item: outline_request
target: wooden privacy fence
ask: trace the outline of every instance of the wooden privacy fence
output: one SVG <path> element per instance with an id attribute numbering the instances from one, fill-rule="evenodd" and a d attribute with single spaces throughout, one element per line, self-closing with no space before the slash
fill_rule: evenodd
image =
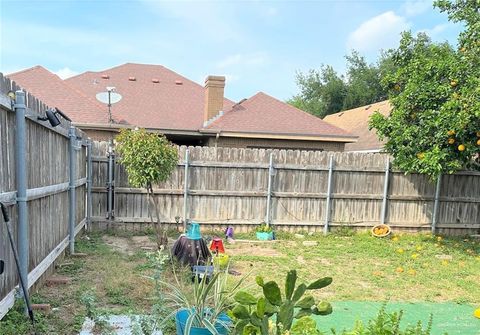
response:
<path id="1" fill-rule="evenodd" d="M 0 74 L 0 201 L 6 205 L 18 249 L 22 274 L 30 289 L 70 244 L 70 253 L 74 251 L 74 237 L 86 223 L 86 186 L 87 182 L 86 159 L 87 143 L 82 132 L 72 127 L 66 128 L 61 125 L 55 128 L 50 127 L 49 122 L 38 120 L 38 116 L 44 116 L 48 107 L 29 94 L 20 91 L 18 86 Z M 0 217 L 0 260 L 5 261 L 5 271 L 0 276 L 0 320 L 13 304 L 19 281 L 12 251 L 9 243 L 3 218 Z M 6 94 L 10 91 L 18 92 L 13 100 Z"/>
<path id="2" fill-rule="evenodd" d="M 219 228 L 224 228 L 228 225 L 246 229 L 263 221 L 267 221 L 279 228 L 293 230 L 327 230 L 332 226 L 369 227 L 380 222 L 384 222 L 398 228 L 409 230 L 433 229 L 440 233 L 461 235 L 475 233 L 480 227 L 480 172 L 467 172 L 442 176 L 438 183 L 431 183 L 426 176 L 416 174 L 406 175 L 391 168 L 388 156 L 380 154 L 316 152 L 300 151 L 199 147 L 179 147 L 180 162 L 168 181 L 159 185 L 154 189 L 165 223 L 175 224 L 175 218 L 193 220 Z M 150 211 L 146 191 L 129 186 L 124 168 L 117 163 L 115 177 L 115 223 L 137 224 L 150 222 Z M 95 141 L 93 157 L 93 185 L 92 190 L 93 220 L 105 223 L 106 203 L 107 165 L 106 152 L 108 143 Z"/>

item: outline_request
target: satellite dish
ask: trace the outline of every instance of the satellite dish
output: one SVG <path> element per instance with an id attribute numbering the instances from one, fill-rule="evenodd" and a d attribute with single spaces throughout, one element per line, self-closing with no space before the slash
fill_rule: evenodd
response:
<path id="1" fill-rule="evenodd" d="M 118 93 L 110 91 L 106 91 L 108 92 L 101 92 L 96 94 L 96 99 L 101 102 L 107 104 L 113 104 L 119 102 L 122 98 L 122 96 Z"/>
<path id="2" fill-rule="evenodd" d="M 122 98 L 120 94 L 115 92 L 115 87 L 106 87 L 107 91 L 105 92 L 101 92 L 96 94 L 96 99 L 101 102 L 107 104 L 108 108 L 109 118 L 109 123 L 113 123 L 112 113 L 111 112 L 111 108 L 112 104 L 119 102 Z"/>

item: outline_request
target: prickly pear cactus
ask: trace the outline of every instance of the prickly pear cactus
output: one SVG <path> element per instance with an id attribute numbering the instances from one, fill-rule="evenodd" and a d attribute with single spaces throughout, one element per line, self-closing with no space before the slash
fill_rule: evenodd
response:
<path id="1" fill-rule="evenodd" d="M 294 320 L 313 315 L 327 315 L 332 313 L 332 306 L 326 301 L 316 302 L 313 296 L 306 292 L 323 288 L 332 283 L 332 277 L 327 277 L 321 278 L 307 285 L 302 283 L 297 286 L 297 274 L 296 270 L 292 270 L 287 273 L 285 283 L 285 290 L 283 296 L 278 284 L 274 281 L 265 282 L 262 277 L 257 276 L 256 283 L 262 288 L 263 296 L 258 298 L 255 297 L 248 292 L 240 291 L 234 297 L 236 304 L 230 312 L 230 314 L 236 322 L 234 332 L 234 334 L 243 335 L 267 335 L 271 334 L 278 335 L 291 330 Z M 275 324 L 269 319 L 275 315 Z"/>

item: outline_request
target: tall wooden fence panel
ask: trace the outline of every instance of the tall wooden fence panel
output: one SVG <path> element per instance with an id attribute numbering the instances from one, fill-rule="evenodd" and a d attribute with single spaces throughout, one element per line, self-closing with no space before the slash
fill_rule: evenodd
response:
<path id="1" fill-rule="evenodd" d="M 69 149 L 70 140 L 65 123 L 55 128 L 50 127 L 48 121 L 41 121 L 36 118 L 44 115 L 48 107 L 27 92 L 26 97 L 25 140 L 26 154 L 25 165 L 26 169 L 28 228 L 28 250 L 28 286 L 35 284 L 61 254 L 68 245 L 69 231 L 69 188 L 70 184 Z M 17 235 L 19 223 L 17 212 L 17 193 L 16 166 L 19 162 L 15 154 L 16 134 L 16 115 L 7 92 L 20 89 L 16 84 L 0 74 L 0 201 L 6 205 L 17 246 L 19 246 Z M 14 293 L 19 281 L 15 264 L 3 218 L 0 218 L 0 259 L 5 262 L 5 271 L 0 276 L 0 320 L 14 303 Z M 75 232 L 79 231 L 85 223 L 86 173 L 86 143 L 82 132 L 76 130 L 77 138 L 74 143 L 74 152 L 76 165 L 75 188 L 76 197 L 75 212 Z"/>
<path id="2" fill-rule="evenodd" d="M 329 226 L 344 226 L 369 227 L 383 221 L 395 227 L 407 230 L 422 230 L 431 229 L 433 219 L 437 232 L 462 235 L 476 232 L 480 227 L 480 173 L 471 171 L 442 177 L 440 187 L 436 217 L 434 217 L 436 183 L 421 175 L 413 174 L 407 175 L 390 167 L 388 156 L 381 154 L 351 153 L 200 147 L 179 147 L 179 164 L 168 181 L 155 186 L 154 190 L 161 210 L 162 222 L 172 224 L 185 218 L 218 228 L 233 224 L 239 228 L 247 228 L 269 219 L 279 228 L 291 230 L 322 230 L 326 221 Z M 128 223 L 126 224 L 149 223 L 151 212 L 145 190 L 131 187 L 128 183 L 128 177 L 122 165 L 117 162 L 115 172 L 115 219 L 110 224 Z M 105 223 L 106 204 L 107 164 L 106 154 L 108 146 L 107 142 L 95 142 L 93 187 L 94 219 Z M 331 175 L 330 196 L 328 195 L 329 167 L 330 158 L 334 161 Z M 188 168 L 185 169 L 187 148 L 188 152 Z M 189 175 L 185 186 L 185 170 Z M 269 179 L 272 180 L 269 198 Z M 270 155 L 273 164 L 270 170 Z M 188 206 L 184 212 L 184 203 Z"/>

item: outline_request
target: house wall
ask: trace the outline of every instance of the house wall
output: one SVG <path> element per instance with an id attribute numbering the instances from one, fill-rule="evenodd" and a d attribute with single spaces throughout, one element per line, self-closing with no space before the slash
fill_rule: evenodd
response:
<path id="1" fill-rule="evenodd" d="M 281 149 L 304 150 L 309 150 L 332 151 L 341 152 L 345 151 L 345 144 L 341 142 L 307 141 L 283 140 L 248 138 L 220 137 L 217 142 L 216 137 L 211 137 L 203 139 L 200 143 L 197 137 L 193 143 L 183 141 L 178 143 L 174 139 L 170 139 L 175 143 L 182 145 L 208 146 L 213 147 L 217 144 L 218 147 L 254 148 L 272 148 Z M 96 141 L 108 141 L 117 135 L 118 131 L 83 129 L 83 130 L 87 136 Z"/>
<path id="2" fill-rule="evenodd" d="M 218 139 L 214 138 L 210 138 L 206 145 L 214 147 L 216 143 L 218 147 L 256 148 L 269 148 L 286 149 L 309 150 L 332 151 L 343 152 L 344 150 L 345 144 L 341 142 L 308 141 L 280 140 L 251 138 L 220 137 Z"/>
<path id="3" fill-rule="evenodd" d="M 87 136 L 96 141 L 108 141 L 118 135 L 118 131 L 96 130 L 86 129 L 82 129 Z"/>

